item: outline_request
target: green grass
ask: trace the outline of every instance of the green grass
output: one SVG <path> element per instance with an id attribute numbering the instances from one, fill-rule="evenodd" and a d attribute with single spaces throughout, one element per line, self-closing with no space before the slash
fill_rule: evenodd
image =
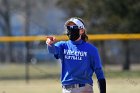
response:
<path id="1" fill-rule="evenodd" d="M 60 74 L 60 68 L 58 64 L 46 64 L 34 65 L 30 65 L 29 69 L 30 71 L 30 80 L 28 85 L 25 81 L 25 66 L 20 64 L 8 64 L 6 65 L 0 65 L 0 93 L 62 93 L 61 90 L 61 85 L 59 80 Z M 105 68 L 105 72 L 107 83 L 107 93 L 139 93 L 140 89 L 140 70 L 123 71 L 119 70 L 113 70 L 109 68 L 111 67 L 107 67 Z M 94 93 L 99 93 L 97 82 L 97 80 L 94 74 Z"/>
<path id="2" fill-rule="evenodd" d="M 39 78 L 37 79 L 42 78 L 56 78 L 58 77 L 60 72 L 60 68 L 59 65 L 55 64 L 51 65 L 53 64 L 49 65 L 51 64 L 42 64 L 40 65 L 29 65 L 29 74 L 30 78 Z M 25 65 L 21 64 L 9 64 L 11 65 L 7 64 L 9 65 L 0 65 L 0 79 L 24 79 L 25 77 Z"/>
<path id="3" fill-rule="evenodd" d="M 52 78 L 50 79 L 55 78 L 61 77 L 60 76 L 60 65 L 58 64 L 41 64 L 35 65 L 31 64 L 33 65 L 29 65 L 29 74 L 30 78 L 35 79 Z M 21 64 L 7 64 L 3 65 L 0 65 L 0 80 L 3 79 L 3 80 L 6 79 L 4 80 L 9 79 L 7 80 L 12 79 L 24 79 L 25 77 L 25 65 Z M 111 67 L 106 67 L 104 71 L 105 71 L 105 74 L 107 78 L 119 78 L 132 77 L 130 78 L 140 77 L 140 70 L 136 70 L 124 71 L 119 70 L 121 69 L 115 70 L 109 68 Z"/>
<path id="4" fill-rule="evenodd" d="M 136 78 L 140 77 L 140 71 L 105 71 L 105 74 L 107 78 L 124 78 L 129 77 L 133 78 L 138 77 Z"/>

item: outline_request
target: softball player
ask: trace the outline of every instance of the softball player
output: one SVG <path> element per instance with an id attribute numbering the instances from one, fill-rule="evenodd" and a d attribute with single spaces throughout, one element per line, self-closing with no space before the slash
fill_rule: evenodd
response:
<path id="1" fill-rule="evenodd" d="M 97 48 L 93 45 L 85 41 L 89 40 L 88 39 L 88 36 L 86 35 L 86 31 L 84 23 L 80 18 L 74 18 L 76 17 L 72 18 L 71 18 L 67 21 L 66 22 L 64 26 L 67 32 L 67 35 L 69 39 L 68 41 L 62 41 L 55 43 L 56 39 L 54 38 L 56 37 L 48 36 L 46 42 L 48 46 L 48 49 L 50 53 L 54 54 L 55 58 L 61 60 L 62 68 L 61 78 L 63 93 L 93 93 L 93 82 L 92 78 L 94 71 L 97 77 L 100 91 L 100 93 L 106 93 L 106 82 L 102 67 L 101 61 L 99 56 Z"/>

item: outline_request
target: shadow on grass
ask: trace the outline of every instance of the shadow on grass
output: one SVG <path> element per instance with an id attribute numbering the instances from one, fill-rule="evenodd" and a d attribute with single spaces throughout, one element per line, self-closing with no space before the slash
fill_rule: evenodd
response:
<path id="1" fill-rule="evenodd" d="M 140 76 L 140 71 L 105 71 L 105 76 L 108 78 L 129 78 L 127 77 L 134 78 L 139 78 Z"/>

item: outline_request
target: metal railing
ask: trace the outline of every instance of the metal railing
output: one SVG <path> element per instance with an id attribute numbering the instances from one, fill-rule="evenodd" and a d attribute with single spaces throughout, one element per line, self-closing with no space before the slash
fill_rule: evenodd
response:
<path id="1" fill-rule="evenodd" d="M 140 34 L 97 34 L 95 35 L 89 35 L 88 34 L 89 40 L 93 41 L 92 40 L 96 41 L 97 40 L 139 40 L 140 38 Z M 45 41 L 46 39 L 46 37 L 44 36 L 1 36 L 0 38 L 0 42 L 24 42 L 39 41 Z M 65 35 L 60 35 L 56 36 L 54 35 L 58 41 L 61 40 L 68 40 L 67 36 Z"/>

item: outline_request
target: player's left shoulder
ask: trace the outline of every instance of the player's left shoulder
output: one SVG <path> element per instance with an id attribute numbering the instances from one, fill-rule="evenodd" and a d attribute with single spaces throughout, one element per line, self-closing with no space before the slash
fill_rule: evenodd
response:
<path id="1" fill-rule="evenodd" d="M 86 46 L 86 48 L 88 52 L 90 55 L 94 55 L 98 54 L 98 49 L 94 44 L 87 42 L 86 43 L 87 48 Z"/>

